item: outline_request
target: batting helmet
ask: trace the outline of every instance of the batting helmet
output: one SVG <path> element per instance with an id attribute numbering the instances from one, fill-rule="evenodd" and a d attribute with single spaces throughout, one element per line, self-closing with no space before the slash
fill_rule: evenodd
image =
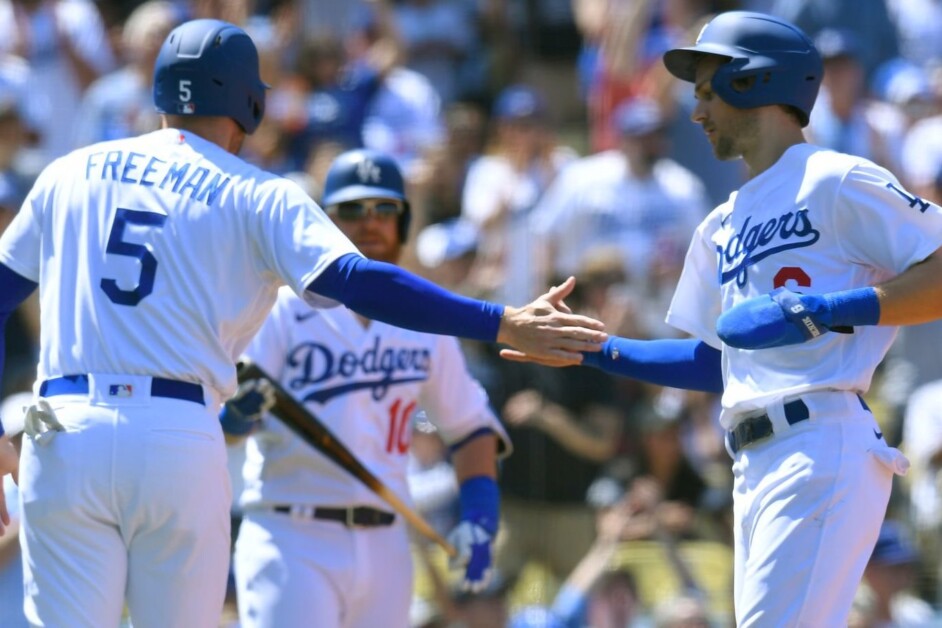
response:
<path id="1" fill-rule="evenodd" d="M 160 50 L 155 64 L 154 77 L 154 101 L 158 113 L 179 115 L 226 116 L 235 120 L 247 134 L 254 133 L 264 114 L 266 85 L 260 78 L 258 52 L 252 40 L 241 28 L 223 21 L 208 19 L 187 21 L 171 31 Z"/>
<path id="2" fill-rule="evenodd" d="M 694 82 L 697 64 L 704 56 L 718 56 L 728 60 L 716 70 L 711 82 L 712 89 L 726 103 L 739 108 L 752 108 L 769 105 L 787 105 L 796 108 L 802 115 L 802 126 L 806 126 L 817 95 L 823 74 L 823 64 L 819 53 L 808 36 L 792 24 L 765 14 L 742 11 L 732 11 L 718 15 L 703 28 L 694 46 L 670 50 L 664 54 L 664 64 L 673 75 L 685 81 Z M 739 91 L 733 87 L 733 80 L 755 76 L 756 80 L 749 90 Z"/>
<path id="3" fill-rule="evenodd" d="M 326 175 L 322 203 L 325 207 L 344 202 L 372 198 L 391 198 L 403 202 L 404 210 L 399 218 L 398 231 L 400 242 L 406 241 L 411 219 L 410 205 L 405 195 L 403 178 L 400 170 L 392 158 L 377 151 L 366 149 L 354 149 L 343 153 L 335 158 Z"/>

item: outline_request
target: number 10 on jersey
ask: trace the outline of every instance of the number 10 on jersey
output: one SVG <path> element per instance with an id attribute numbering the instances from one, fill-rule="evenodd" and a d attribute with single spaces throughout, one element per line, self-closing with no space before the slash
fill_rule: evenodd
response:
<path id="1" fill-rule="evenodd" d="M 408 451 L 411 438 L 410 425 L 411 427 L 411 418 L 416 408 L 417 402 L 413 401 L 405 405 L 402 399 L 398 399 L 389 407 L 389 414 L 390 420 L 387 438 L 386 451 L 389 453 L 395 453 L 404 454 Z"/>

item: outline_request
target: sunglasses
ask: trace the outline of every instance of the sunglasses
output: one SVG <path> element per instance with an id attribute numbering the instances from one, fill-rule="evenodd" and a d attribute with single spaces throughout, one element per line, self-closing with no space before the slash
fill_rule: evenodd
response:
<path id="1" fill-rule="evenodd" d="M 343 221 L 354 221 L 363 219 L 370 213 L 378 219 L 389 219 L 400 216 L 404 210 L 404 206 L 401 202 L 390 200 L 363 200 L 342 202 L 328 207 L 328 213 Z"/>

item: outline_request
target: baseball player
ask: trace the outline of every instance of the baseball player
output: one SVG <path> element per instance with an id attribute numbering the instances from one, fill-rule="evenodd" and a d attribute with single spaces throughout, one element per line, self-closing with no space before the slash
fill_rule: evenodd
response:
<path id="1" fill-rule="evenodd" d="M 252 40 L 239 27 L 217 20 L 193 20 L 170 32 L 155 62 L 154 97 L 164 128 L 150 134 L 84 147 L 52 163 L 39 176 L 17 216 L 0 239 L 0 320 L 40 285 L 42 331 L 35 406 L 20 461 L 26 616 L 34 625 L 116 627 L 126 601 L 135 626 L 216 626 L 222 606 L 228 565 L 230 490 L 218 407 L 235 391 L 235 361 L 263 322 L 282 284 L 312 303 L 343 303 L 370 318 L 425 331 L 521 345 L 559 363 L 579 363 L 582 350 L 605 338 L 599 322 L 557 310 L 574 280 L 520 309 L 458 297 L 392 265 L 366 259 L 309 197 L 294 183 L 258 169 L 235 156 L 247 134 L 254 132 L 263 116 L 266 85 L 260 80 L 258 54 Z M 378 176 L 375 166 L 363 161 L 357 174 L 367 183 Z"/>
<path id="2" fill-rule="evenodd" d="M 291 292 L 283 288 L 270 315 L 245 353 L 301 401 L 404 501 L 408 502 L 407 459 L 413 416 L 418 406 L 425 410 L 450 448 L 460 489 L 462 520 L 452 537 L 466 561 L 465 585 L 483 589 L 490 566 L 490 544 L 498 524 L 498 490 L 495 482 L 497 450 L 509 453 L 509 440 L 489 407 L 485 391 L 469 374 L 455 338 L 425 334 L 372 321 L 344 307 L 316 311 Z M 245 489 L 240 499 L 244 514 L 234 558 L 241 626 L 290 627 L 316 615 L 318 627 L 407 627 L 412 590 L 412 571 L 406 523 L 360 481 L 292 434 L 289 428 L 272 418 L 249 437 L 244 473 Z M 368 258 L 395 264 L 408 231 L 410 211 L 400 171 L 390 156 L 363 148 L 339 155 L 326 175 L 323 206 L 335 223 Z M 258 416 L 259 409 L 238 401 L 228 404 L 222 416 L 224 429 L 242 431 L 238 415 Z M 378 169 L 379 176 L 364 186 L 357 171 L 365 161 Z"/>
<path id="3" fill-rule="evenodd" d="M 704 220 L 693 237 L 666 321 L 691 335 L 692 339 L 639 341 L 616 337 L 585 361 L 603 369 L 670 386 L 723 392 L 721 416 L 734 473 L 735 611 L 738 626 L 843 626 L 883 519 L 894 473 L 905 473 L 909 462 L 894 448 L 889 447 L 862 397 L 899 326 L 942 316 L 942 209 L 909 193 L 891 173 L 865 159 L 805 144 L 802 134 L 821 82 L 822 62 L 811 41 L 792 24 L 751 11 L 719 14 L 703 28 L 695 46 L 667 51 L 663 59 L 670 73 L 694 84 L 697 103 L 691 119 L 702 126 L 720 160 L 742 157 L 752 177 Z M 521 359 L 516 352 L 504 351 L 507 358 Z"/>

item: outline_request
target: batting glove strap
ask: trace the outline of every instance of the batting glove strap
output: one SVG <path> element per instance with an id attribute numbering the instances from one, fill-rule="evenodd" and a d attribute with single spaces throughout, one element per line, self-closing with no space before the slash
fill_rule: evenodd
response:
<path id="1" fill-rule="evenodd" d="M 223 429 L 226 433 L 239 436 L 247 434 L 252 431 L 258 422 L 275 405 L 275 392 L 269 381 L 262 379 L 254 379 L 242 383 L 232 398 L 226 402 L 220 415 L 220 422 Z"/>

